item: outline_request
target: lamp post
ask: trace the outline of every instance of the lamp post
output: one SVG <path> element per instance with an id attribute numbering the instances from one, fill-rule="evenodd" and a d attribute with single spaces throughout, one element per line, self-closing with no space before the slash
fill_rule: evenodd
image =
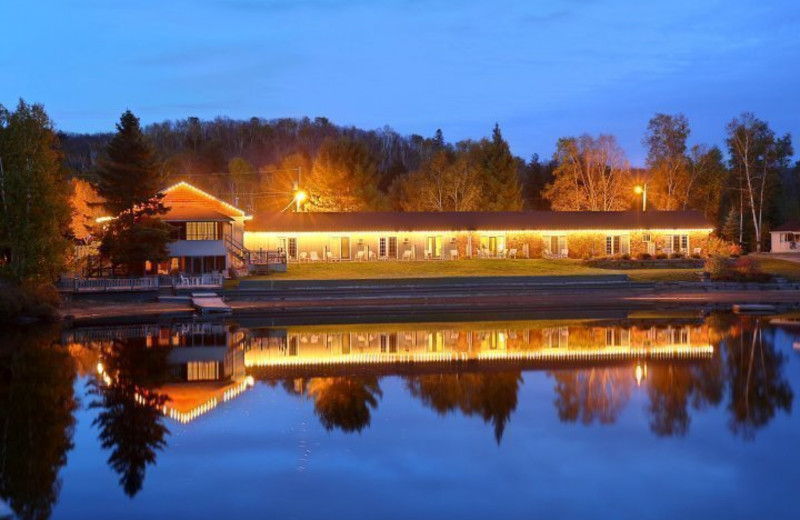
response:
<path id="1" fill-rule="evenodd" d="M 643 183 L 643 184 L 635 186 L 634 189 L 635 193 L 642 195 L 642 212 L 646 211 L 647 197 L 647 183 Z"/>
<path id="2" fill-rule="evenodd" d="M 294 196 L 294 200 L 296 204 L 296 212 L 301 212 L 301 205 L 307 198 L 307 193 L 300 189 L 296 189 Z"/>

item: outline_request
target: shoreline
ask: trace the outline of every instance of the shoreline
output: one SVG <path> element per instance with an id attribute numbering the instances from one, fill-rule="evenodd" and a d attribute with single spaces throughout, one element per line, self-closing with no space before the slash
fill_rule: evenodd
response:
<path id="1" fill-rule="evenodd" d="M 602 280 L 547 279 L 518 279 L 495 284 L 493 280 L 425 281 L 402 280 L 399 284 L 382 279 L 378 285 L 362 281 L 356 285 L 350 280 L 338 282 L 271 285 L 267 287 L 241 288 L 218 291 L 231 309 L 230 313 L 199 315 L 189 301 L 156 301 L 156 295 L 129 294 L 77 295 L 61 308 L 62 322 L 74 327 L 104 324 L 131 324 L 157 321 L 235 319 L 270 321 L 301 321 L 372 320 L 384 318 L 416 319 L 456 314 L 465 316 L 510 315 L 524 316 L 555 311 L 580 314 L 607 311 L 668 310 L 680 309 L 697 311 L 730 310 L 737 304 L 768 304 L 787 309 L 800 308 L 800 287 L 796 284 L 720 284 L 695 282 L 681 283 L 646 283 L 628 282 L 606 278 Z"/>

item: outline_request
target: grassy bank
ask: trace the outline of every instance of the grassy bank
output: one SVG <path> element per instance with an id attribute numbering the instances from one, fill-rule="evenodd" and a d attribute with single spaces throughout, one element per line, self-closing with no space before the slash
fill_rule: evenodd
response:
<path id="1" fill-rule="evenodd" d="M 329 280 L 423 278 L 500 276 L 545 276 L 626 274 L 634 282 L 698 281 L 697 268 L 650 268 L 617 270 L 585 266 L 581 260 L 559 259 L 555 260 L 547 259 L 472 259 L 455 261 L 373 262 L 347 262 L 290 264 L 288 272 L 254 277 L 249 279 L 292 280 Z M 777 258 L 761 256 L 757 259 L 763 271 L 793 281 L 800 281 L 800 263 Z M 228 285 L 236 285 L 235 280 Z"/>
<path id="2" fill-rule="evenodd" d="M 473 259 L 454 261 L 374 262 L 351 262 L 290 264 L 287 273 L 277 273 L 264 277 L 252 277 L 252 279 L 291 280 L 373 279 L 464 277 L 500 276 L 543 276 L 627 274 L 633 281 L 671 281 L 696 279 L 697 269 L 638 269 L 612 270 L 585 266 L 580 260 L 520 259 Z"/>

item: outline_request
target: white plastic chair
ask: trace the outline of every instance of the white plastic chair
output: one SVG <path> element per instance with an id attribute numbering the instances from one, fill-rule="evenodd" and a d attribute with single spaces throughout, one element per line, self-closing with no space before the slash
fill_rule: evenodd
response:
<path id="1" fill-rule="evenodd" d="M 316 251 L 312 251 L 310 254 L 310 261 L 313 262 L 317 262 L 321 260 L 318 255 Z"/>

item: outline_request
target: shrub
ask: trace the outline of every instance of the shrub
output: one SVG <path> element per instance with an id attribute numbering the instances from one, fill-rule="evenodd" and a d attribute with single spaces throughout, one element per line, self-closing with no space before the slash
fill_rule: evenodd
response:
<path id="1" fill-rule="evenodd" d="M 725 258 L 719 255 L 715 255 L 708 258 L 705 263 L 704 270 L 709 273 L 710 278 L 713 280 L 721 280 L 728 279 L 731 270 Z"/>
<path id="2" fill-rule="evenodd" d="M 639 260 L 650 260 L 652 259 L 652 255 L 648 253 L 644 252 L 646 253 L 641 253 L 637 254 L 636 258 Z"/>
<path id="3" fill-rule="evenodd" d="M 657 259 L 667 259 L 668 257 L 668 255 L 666 253 L 660 252 L 655 255 L 656 260 Z"/>
<path id="4" fill-rule="evenodd" d="M 48 284 L 33 284 L 21 286 L 0 282 L 0 323 L 12 323 L 24 320 L 45 321 L 56 321 L 58 317 L 57 309 L 60 304 L 60 297 L 58 291 L 52 286 Z"/>
<path id="5" fill-rule="evenodd" d="M 626 253 L 624 254 L 622 254 L 620 258 L 623 260 L 630 260 L 631 258 L 630 254 Z"/>
<path id="6" fill-rule="evenodd" d="M 674 259 L 680 259 L 684 258 L 684 254 L 679 252 L 675 252 L 671 254 L 670 253 L 669 258 Z"/>
<path id="7" fill-rule="evenodd" d="M 706 262 L 705 269 L 709 273 L 712 280 L 747 282 L 765 282 L 771 279 L 770 275 L 761 271 L 759 264 L 756 260 L 750 257 L 743 257 L 732 262 L 718 255 L 710 257 Z"/>
<path id="8" fill-rule="evenodd" d="M 702 258 L 701 254 L 697 253 L 695 253 L 691 255 L 692 260 L 693 259 L 700 259 Z"/>

